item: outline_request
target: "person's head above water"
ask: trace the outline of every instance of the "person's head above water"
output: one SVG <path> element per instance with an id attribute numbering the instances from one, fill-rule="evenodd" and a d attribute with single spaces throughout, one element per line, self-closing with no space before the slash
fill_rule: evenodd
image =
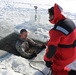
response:
<path id="1" fill-rule="evenodd" d="M 25 39 L 27 38 L 27 30 L 25 29 L 21 29 L 20 34 L 20 38 Z"/>

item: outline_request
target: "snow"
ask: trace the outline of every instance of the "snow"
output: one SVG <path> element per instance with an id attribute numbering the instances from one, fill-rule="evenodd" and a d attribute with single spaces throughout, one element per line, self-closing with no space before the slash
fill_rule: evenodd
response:
<path id="1" fill-rule="evenodd" d="M 50 6 L 46 4 L 47 5 L 44 5 L 38 4 L 39 7 L 38 8 L 37 14 L 35 12 L 35 10 L 33 6 L 37 4 L 27 3 L 29 2 L 25 3 L 24 4 L 24 0 L 22 0 L 22 3 L 21 0 L 19 1 L 21 2 L 16 2 L 17 0 L 8 0 L 10 1 L 6 0 L 7 1 L 3 0 L 0 0 L 0 39 L 12 33 L 13 32 L 19 33 L 20 29 L 24 28 L 27 29 L 29 34 L 27 35 L 31 38 L 42 41 L 43 42 L 47 42 L 49 38 L 49 32 L 48 32 L 53 26 L 53 25 L 49 23 L 48 18 L 48 13 L 46 8 L 43 8 L 43 6 L 48 7 Z M 5 57 L 1 59 L 0 60 L 0 75 L 24 75 L 22 74 L 29 75 L 43 75 L 40 72 L 30 67 L 29 64 L 32 61 L 43 61 L 43 57 L 45 52 L 45 50 L 43 51 L 39 54 L 38 55 L 37 57 L 31 60 L 28 60 L 24 58 L 18 56 L 12 55 L 14 54 L 9 54 Z M 46 67 L 45 64 L 38 63 L 33 65 L 45 73 L 45 75 L 48 73 L 49 68 Z M 66 16 L 72 19 L 75 23 L 76 25 L 76 13 L 66 12 L 64 12 Z M 35 16 L 36 14 L 37 15 L 37 19 L 35 22 Z M 75 66 L 76 66 L 74 62 L 74 65 L 71 66 L 74 67 L 75 70 Z M 16 1 L 14 2 L 12 1 L 14 1 Z"/>
<path id="2" fill-rule="evenodd" d="M 31 60 L 28 60 L 24 58 L 16 56 L 12 54 L 8 54 L 8 56 L 7 56 L 1 60 L 0 61 L 0 71 L 1 75 L 24 75 L 22 74 L 29 75 L 42 75 L 42 74 L 30 67 L 29 63 L 32 61 L 43 61 L 43 57 L 42 54 L 44 54 L 44 51 L 42 52 L 35 58 Z M 36 66 L 35 67 L 43 71 L 45 74 L 49 72 L 47 71 L 50 70 L 46 67 L 44 66 L 46 65 L 38 64 L 32 64 Z M 44 69 L 48 69 L 46 70 Z"/>

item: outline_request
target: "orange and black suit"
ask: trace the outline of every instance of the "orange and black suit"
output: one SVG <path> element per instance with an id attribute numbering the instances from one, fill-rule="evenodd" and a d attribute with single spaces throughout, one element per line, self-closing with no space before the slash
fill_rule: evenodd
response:
<path id="1" fill-rule="evenodd" d="M 56 3 L 54 6 L 54 19 L 50 22 L 54 24 L 55 24 L 53 29 L 50 30 L 49 33 L 50 38 L 47 44 L 47 47 L 46 52 L 44 56 L 44 60 L 48 62 L 52 62 L 53 64 L 49 66 L 52 66 L 52 70 L 54 75 L 70 75 L 67 73 L 69 72 L 65 70 L 65 68 L 66 66 L 74 61 L 76 57 L 76 30 L 74 22 L 67 18 L 65 18 L 63 14 L 62 15 L 58 5 Z"/>

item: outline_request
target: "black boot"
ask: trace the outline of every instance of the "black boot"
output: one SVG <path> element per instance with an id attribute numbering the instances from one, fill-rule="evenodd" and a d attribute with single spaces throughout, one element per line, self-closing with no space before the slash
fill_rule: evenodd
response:
<path id="1" fill-rule="evenodd" d="M 70 70 L 69 73 L 69 75 L 76 75 L 76 70 Z"/>

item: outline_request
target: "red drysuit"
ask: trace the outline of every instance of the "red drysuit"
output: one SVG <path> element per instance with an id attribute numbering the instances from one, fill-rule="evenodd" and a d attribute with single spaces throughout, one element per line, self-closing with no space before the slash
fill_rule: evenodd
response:
<path id="1" fill-rule="evenodd" d="M 53 30 L 52 28 L 49 32 L 50 38 L 47 45 L 48 46 L 46 50 L 46 52 L 44 56 L 44 60 L 50 62 L 48 61 L 52 61 L 53 62 L 52 67 L 53 75 L 68 75 L 68 71 L 66 69 L 65 71 L 65 66 L 71 63 L 75 60 L 76 56 L 76 30 L 75 25 L 70 19 L 63 17 L 65 16 L 61 13 L 61 9 L 56 3 L 54 6 L 54 19 L 51 21 L 50 22 L 54 24 L 55 24 Z M 53 50 L 56 50 L 54 54 Z M 50 46 L 50 50 L 49 48 Z"/>

